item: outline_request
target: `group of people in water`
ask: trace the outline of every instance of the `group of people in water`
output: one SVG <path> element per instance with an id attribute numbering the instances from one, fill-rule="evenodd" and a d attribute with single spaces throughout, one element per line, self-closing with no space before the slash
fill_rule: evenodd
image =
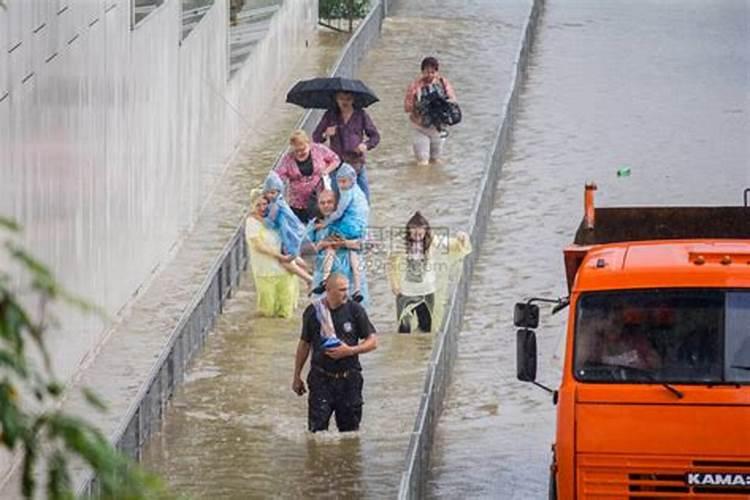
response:
<path id="1" fill-rule="evenodd" d="M 303 282 L 312 301 L 303 315 L 303 333 L 297 350 L 293 390 L 300 395 L 306 392 L 300 373 L 312 347 L 313 354 L 308 382 L 310 389 L 309 427 L 311 431 L 325 430 L 334 410 L 340 430 L 357 430 L 361 416 L 361 369 L 356 355 L 376 348 L 375 332 L 365 310 L 369 302 L 365 261 L 366 246 L 377 245 L 368 235 L 370 208 L 370 190 L 366 166 L 366 154 L 380 143 L 380 133 L 365 109 L 355 107 L 352 93 L 337 92 L 334 99 L 335 105 L 325 113 L 311 137 L 303 130 L 294 130 L 289 139 L 289 149 L 261 186 L 250 194 L 251 212 L 246 224 L 246 235 L 250 251 L 250 263 L 257 293 L 257 309 L 260 316 L 290 318 L 294 313 L 301 295 L 298 283 Z M 409 219 L 388 258 L 388 280 L 396 299 L 398 331 L 407 334 L 417 328 L 429 333 L 435 325 L 437 274 L 442 268 L 434 264 L 442 258 L 447 263 L 469 254 L 471 247 L 467 234 L 434 234 L 429 222 L 419 211 Z M 447 101 L 455 102 L 455 92 L 447 79 L 439 74 L 438 60 L 428 56 L 422 62 L 420 75 L 408 88 L 403 106 L 414 128 L 413 147 L 417 162 L 422 165 L 439 160 L 446 134 L 443 126 L 429 117 L 421 103 L 436 94 Z M 337 380 L 345 385 L 338 409 L 331 391 Z M 314 255 L 311 266 L 302 256 L 306 253 Z"/>
<path id="2" fill-rule="evenodd" d="M 300 294 L 297 278 L 303 282 L 313 297 L 324 295 L 326 278 L 334 271 L 343 274 L 349 280 L 351 298 L 366 305 L 369 301 L 363 254 L 369 224 L 370 192 L 365 155 L 380 143 L 380 134 L 367 110 L 355 107 L 352 93 L 338 92 L 335 96 L 335 106 L 326 111 L 310 137 L 304 130 L 294 130 L 289 139 L 289 150 L 267 177 L 262 186 L 251 193 L 251 212 L 246 229 L 258 298 L 257 306 L 260 316 L 290 317 L 297 307 Z M 420 330 L 431 331 L 434 302 L 434 266 L 427 265 L 433 255 L 465 247 L 469 242 L 460 232 L 455 239 L 435 238 L 425 217 L 417 211 L 408 221 L 403 231 L 403 245 L 399 244 L 389 259 L 389 282 L 396 296 L 400 332 L 411 331 L 409 316 L 413 312 Z M 455 102 L 456 96 L 450 81 L 439 73 L 439 63 L 433 56 L 422 60 L 420 75 L 408 87 L 403 105 L 414 130 L 413 147 L 418 164 L 425 164 L 439 160 L 445 135 L 438 123 L 427 124 L 420 103 L 431 93 L 437 93 Z M 312 267 L 301 257 L 306 251 L 314 255 Z"/>

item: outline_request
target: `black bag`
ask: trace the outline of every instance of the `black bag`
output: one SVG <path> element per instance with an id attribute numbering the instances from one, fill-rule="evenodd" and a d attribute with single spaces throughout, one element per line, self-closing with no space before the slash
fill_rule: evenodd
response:
<path id="1" fill-rule="evenodd" d="M 435 127 L 439 130 L 446 126 L 451 126 L 459 123 L 462 118 L 462 111 L 457 103 L 448 101 L 446 97 L 436 92 L 425 95 L 418 104 L 418 110 L 421 117 L 421 125 L 426 128 Z"/>
<path id="2" fill-rule="evenodd" d="M 445 126 L 451 126 L 460 123 L 462 116 L 461 109 L 457 103 L 449 101 L 446 90 L 447 86 L 446 82 L 441 78 L 439 84 L 433 84 L 422 89 L 421 97 L 417 103 L 417 110 L 421 118 L 421 125 L 426 128 L 434 127 L 439 130 L 443 130 Z"/>
<path id="3" fill-rule="evenodd" d="M 454 102 L 447 102 L 447 110 L 445 123 L 450 126 L 456 125 L 461 122 L 462 118 L 462 113 L 458 103 Z"/>

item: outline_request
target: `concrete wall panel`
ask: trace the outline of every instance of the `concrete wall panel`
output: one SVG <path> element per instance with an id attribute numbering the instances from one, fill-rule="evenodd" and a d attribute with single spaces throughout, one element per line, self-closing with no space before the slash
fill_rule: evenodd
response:
<path id="1" fill-rule="evenodd" d="M 196 218 L 206 198 L 244 132 L 252 130 L 270 100 L 274 80 L 285 73 L 284 55 L 304 48 L 304 37 L 314 29 L 317 11 L 316 0 L 287 0 L 271 21 L 271 29 L 232 80 L 228 80 L 228 1 L 217 0 L 191 34 L 181 41 L 181 0 L 168 0 L 131 29 L 131 0 L 6 0 L 0 8 L 0 215 L 14 218 L 24 226 L 24 243 L 51 268 L 68 289 L 102 307 L 112 320 L 139 293 Z M 49 338 L 58 374 L 65 378 L 73 376 L 104 338 L 110 322 L 62 310 L 64 330 Z"/>

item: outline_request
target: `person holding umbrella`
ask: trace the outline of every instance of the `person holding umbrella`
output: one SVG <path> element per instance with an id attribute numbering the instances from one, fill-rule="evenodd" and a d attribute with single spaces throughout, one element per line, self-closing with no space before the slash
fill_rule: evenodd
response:
<path id="1" fill-rule="evenodd" d="M 366 152 L 376 147 L 380 140 L 380 135 L 371 118 L 364 109 L 354 107 L 355 99 L 353 93 L 341 91 L 335 94 L 334 98 L 336 105 L 334 109 L 327 110 L 313 133 L 313 141 L 320 143 L 329 140 L 331 149 L 339 155 L 343 161 L 353 166 L 357 174 L 357 183 L 364 193 L 369 204 L 370 200 L 369 186 L 365 166 L 365 156 Z"/>
<path id="2" fill-rule="evenodd" d="M 380 135 L 372 120 L 363 108 L 379 101 L 377 97 L 361 80 L 333 77 L 331 78 L 318 78 L 299 82 L 287 93 L 287 102 L 299 105 L 305 108 L 325 109 L 327 110 L 313 134 L 313 140 L 318 143 L 329 141 L 331 149 L 339 155 L 343 161 L 352 165 L 357 173 L 357 182 L 369 202 L 370 195 L 365 166 L 365 153 L 377 146 L 380 140 Z M 336 172 L 331 172 L 332 185 L 336 190 L 337 184 L 335 178 Z"/>

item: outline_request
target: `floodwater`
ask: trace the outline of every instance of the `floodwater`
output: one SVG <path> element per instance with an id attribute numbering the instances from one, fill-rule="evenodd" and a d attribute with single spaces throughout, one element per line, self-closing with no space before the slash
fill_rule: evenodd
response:
<path id="1" fill-rule="evenodd" d="M 513 303 L 533 295 L 555 297 L 567 294 L 561 249 L 570 242 L 582 215 L 583 183 L 596 180 L 598 205 L 741 205 L 742 187 L 750 187 L 750 17 L 748 2 L 566 1 L 549 0 L 515 126 L 510 157 L 503 168 L 488 234 L 473 281 L 453 379 L 433 445 L 429 498 L 546 498 L 550 451 L 555 425 L 555 408 L 544 390 L 515 380 L 515 331 L 511 320 Z M 559 381 L 561 348 L 564 332 L 564 314 L 550 317 L 548 309 L 542 316 L 539 332 L 539 382 L 556 387 Z M 623 166 L 631 167 L 631 176 L 618 178 L 615 173 Z"/>
<path id="2" fill-rule="evenodd" d="M 178 492 L 197 497 L 237 498 L 300 497 L 382 498 L 395 496 L 422 388 L 433 335 L 396 335 L 393 300 L 375 255 L 370 277 L 371 317 L 380 334 L 380 347 L 362 358 L 365 379 L 363 427 L 360 432 L 343 436 L 334 431 L 312 435 L 306 431 L 306 399 L 295 396 L 290 389 L 294 355 L 300 328 L 299 321 L 255 318 L 255 296 L 249 274 L 229 304 L 167 412 L 165 424 L 145 452 L 145 465 L 163 475 Z M 373 196 L 372 225 L 385 227 L 402 226 L 414 210 L 420 209 L 433 225 L 461 229 L 467 223 L 489 144 L 500 121 L 501 103 L 508 85 L 522 25 L 530 8 L 530 1 L 516 0 L 502 4 L 489 0 L 466 3 L 461 0 L 412 0 L 395 5 L 383 27 L 383 37 L 364 60 L 361 76 L 382 99 L 370 111 L 383 136 L 382 144 L 371 153 L 368 168 Z M 402 108 L 403 92 L 419 71 L 420 59 L 431 53 L 440 59 L 442 72 L 456 85 L 466 121 L 451 133 L 442 164 L 418 168 L 410 156 L 411 129 Z M 260 182 L 277 149 L 249 152 L 245 158 Z M 274 148 L 283 146 L 288 129 L 280 129 Z"/>

